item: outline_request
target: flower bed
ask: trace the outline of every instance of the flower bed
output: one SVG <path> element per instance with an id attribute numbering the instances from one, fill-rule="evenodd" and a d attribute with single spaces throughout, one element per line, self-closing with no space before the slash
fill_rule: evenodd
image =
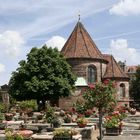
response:
<path id="1" fill-rule="evenodd" d="M 88 122 L 88 120 L 86 118 L 82 117 L 80 118 L 78 118 L 76 122 L 77 122 L 78 126 L 81 128 L 86 126 Z"/>
<path id="2" fill-rule="evenodd" d="M 107 134 L 111 134 L 112 132 L 112 135 L 117 135 L 121 133 L 123 124 L 122 122 L 122 118 L 123 120 L 126 116 L 125 112 L 123 111 L 116 111 L 111 114 L 105 117 L 104 126 L 106 128 L 106 132 Z"/>
<path id="3" fill-rule="evenodd" d="M 74 129 L 66 129 L 62 128 L 58 128 L 56 129 L 55 129 L 54 133 L 53 131 L 54 136 L 53 140 L 72 140 L 72 135 L 77 135 L 78 133 L 79 132 Z"/>
<path id="4" fill-rule="evenodd" d="M 11 129 L 7 129 L 5 130 L 6 140 L 20 140 L 29 139 L 30 137 L 33 133 L 32 131 L 28 130 L 14 131 Z"/>

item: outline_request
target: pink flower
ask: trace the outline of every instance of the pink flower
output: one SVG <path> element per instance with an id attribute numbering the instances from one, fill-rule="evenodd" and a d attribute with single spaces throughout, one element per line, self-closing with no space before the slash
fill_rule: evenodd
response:
<path id="1" fill-rule="evenodd" d="M 92 89 L 96 88 L 95 87 L 95 85 L 93 84 L 89 84 L 89 88 Z"/>
<path id="2" fill-rule="evenodd" d="M 108 79 L 104 80 L 103 82 L 105 85 L 109 83 L 110 80 Z"/>

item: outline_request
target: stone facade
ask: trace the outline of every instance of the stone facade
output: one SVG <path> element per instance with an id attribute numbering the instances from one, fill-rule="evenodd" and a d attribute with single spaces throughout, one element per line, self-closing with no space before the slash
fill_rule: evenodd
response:
<path id="1" fill-rule="evenodd" d="M 97 70 L 97 79 L 98 83 L 100 80 L 101 82 L 102 76 L 105 72 L 106 64 L 105 62 L 101 62 L 93 59 L 87 59 L 79 58 L 81 59 L 77 58 L 79 59 L 72 59 L 68 60 L 68 63 L 71 65 L 73 73 L 78 77 L 83 77 L 87 80 L 86 81 L 88 81 L 87 78 L 88 80 L 88 66 L 95 66 Z"/>
<path id="2" fill-rule="evenodd" d="M 8 86 L 9 85 L 4 85 L 2 86 L 1 86 L 0 90 L 1 102 L 4 103 L 6 111 L 8 111 L 9 105 L 10 105 L 9 100 L 9 96 L 8 89 L 9 91 Z"/>

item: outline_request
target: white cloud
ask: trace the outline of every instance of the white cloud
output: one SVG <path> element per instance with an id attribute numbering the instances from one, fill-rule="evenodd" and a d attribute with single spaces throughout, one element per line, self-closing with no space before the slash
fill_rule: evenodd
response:
<path id="1" fill-rule="evenodd" d="M 21 36 L 19 32 L 13 31 L 6 31 L 1 34 L 0 35 L 0 48 L 1 52 L 0 53 L 1 55 L 5 55 L 9 57 L 9 56 L 11 57 L 15 57 L 19 55 L 20 51 L 20 47 L 24 44 L 24 40 Z"/>
<path id="2" fill-rule="evenodd" d="M 11 20 L 8 19 L 9 22 L 6 24 L 4 24 L 3 28 L 7 27 L 12 27 L 12 29 L 20 31 L 24 36 L 27 39 L 34 37 L 36 37 L 40 35 L 52 32 L 72 22 L 77 22 L 78 18 L 78 11 L 80 11 L 81 16 L 81 20 L 88 16 L 93 14 L 98 13 L 110 8 L 117 0 L 104 0 L 104 2 L 100 2 L 99 0 L 88 0 L 84 1 L 78 0 L 72 0 L 68 1 L 64 0 L 56 0 L 50 1 L 52 0 L 46 0 L 36 1 L 36 3 L 32 0 L 25 1 L 21 0 L 18 1 L 13 4 L 11 4 L 10 0 L 6 0 L 8 1 L 5 5 L 5 2 L 1 2 L 0 11 L 1 15 L 5 15 L 13 19 Z M 15 24 L 17 25 L 19 26 L 15 26 Z"/>
<path id="3" fill-rule="evenodd" d="M 60 50 L 61 50 L 64 45 L 66 41 L 66 39 L 60 36 L 53 36 L 53 37 L 49 39 L 46 43 L 47 46 L 50 47 L 54 48 L 57 47 L 59 51 Z"/>
<path id="4" fill-rule="evenodd" d="M 140 53 L 134 48 L 129 47 L 128 42 L 126 39 L 119 39 L 115 40 L 111 40 L 110 46 L 110 50 L 109 50 L 114 57 L 115 57 L 117 61 L 124 61 L 126 60 L 127 65 L 136 65 L 140 64 L 139 62 L 140 58 Z"/>
<path id="5" fill-rule="evenodd" d="M 120 0 L 120 2 L 116 4 L 112 5 L 114 6 L 108 11 L 112 14 L 119 15 L 127 16 L 130 15 L 139 15 L 140 13 L 140 0 Z"/>
<path id="6" fill-rule="evenodd" d="M 4 65 L 0 63 L 0 73 L 4 72 L 5 70 L 5 65 Z"/>

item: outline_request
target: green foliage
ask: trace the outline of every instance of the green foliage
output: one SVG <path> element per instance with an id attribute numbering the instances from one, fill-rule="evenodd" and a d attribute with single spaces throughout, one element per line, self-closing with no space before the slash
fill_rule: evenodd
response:
<path id="1" fill-rule="evenodd" d="M 0 113 L 0 121 L 3 120 L 4 120 L 4 114 Z"/>
<path id="2" fill-rule="evenodd" d="M 27 61 L 23 60 L 19 62 L 20 67 L 15 71 L 12 74 L 12 76 L 9 82 L 9 91 L 10 95 L 18 100 L 33 99 L 37 99 L 39 100 L 48 98 L 46 99 L 48 100 L 54 98 L 58 99 L 61 96 L 68 96 L 71 92 L 72 89 L 73 91 L 75 81 L 76 79 L 72 72 L 71 73 L 71 68 L 66 61 L 66 60 L 60 53 L 56 48 L 54 49 L 46 47 L 48 46 L 44 46 L 41 48 L 32 48 L 29 54 L 27 54 Z"/>
<path id="3" fill-rule="evenodd" d="M 54 108 L 48 105 L 47 107 L 47 111 L 45 117 L 48 123 L 52 123 L 52 122 L 55 117 L 54 110 L 55 112 Z"/>
<path id="4" fill-rule="evenodd" d="M 84 114 L 85 113 L 87 109 L 84 103 L 79 100 L 77 100 L 77 102 L 73 105 L 75 109 L 75 111 L 79 114 Z"/>
<path id="5" fill-rule="evenodd" d="M 1 102 L 0 103 L 0 113 L 3 112 L 7 111 L 6 110 L 5 104 Z"/>
<path id="6" fill-rule="evenodd" d="M 67 114 L 67 115 L 63 117 L 64 123 L 71 123 L 72 119 L 71 115 Z"/>
<path id="7" fill-rule="evenodd" d="M 88 122 L 88 120 L 86 118 L 82 117 L 79 118 L 75 121 L 79 124 L 87 124 Z"/>
<path id="8" fill-rule="evenodd" d="M 105 119 L 104 126 L 107 128 L 119 127 L 120 123 L 120 119 L 115 115 L 111 115 L 113 116 L 107 116 Z"/>
<path id="9" fill-rule="evenodd" d="M 23 109 L 30 109 L 28 108 L 35 110 L 37 110 L 37 104 L 36 100 L 27 100 L 19 102 L 19 107 Z"/>
<path id="10" fill-rule="evenodd" d="M 135 100 L 139 100 L 140 98 L 140 93 L 139 95 L 140 91 L 140 66 L 138 66 L 135 77 L 131 82 L 130 89 L 130 97 L 134 99 Z"/>
<path id="11" fill-rule="evenodd" d="M 86 104 L 88 108 L 92 108 L 94 107 L 98 108 L 98 109 L 103 111 L 103 109 L 106 110 L 112 106 L 113 108 L 116 103 L 115 88 L 115 84 L 111 81 L 107 80 L 105 81 L 103 82 L 105 83 L 97 83 L 94 85 L 89 85 L 89 88 L 87 90 L 83 95 L 83 96 L 85 100 L 85 104 Z"/>
<path id="12" fill-rule="evenodd" d="M 55 131 L 53 133 L 54 136 L 64 137 L 71 136 L 72 133 L 70 129 L 59 128 L 55 129 Z"/>
<path id="13" fill-rule="evenodd" d="M 12 129 L 7 129 L 5 130 L 6 140 L 24 140 L 24 138 L 21 134 L 17 133 L 14 133 Z"/>

